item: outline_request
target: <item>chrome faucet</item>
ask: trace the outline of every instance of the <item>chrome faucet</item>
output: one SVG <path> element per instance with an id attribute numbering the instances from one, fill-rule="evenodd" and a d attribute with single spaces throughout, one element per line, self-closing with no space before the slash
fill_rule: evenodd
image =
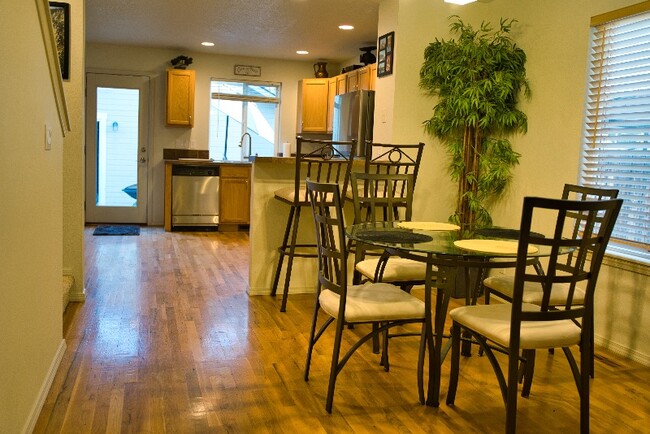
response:
<path id="1" fill-rule="evenodd" d="M 248 137 L 248 154 L 243 156 L 246 158 L 251 156 L 252 148 L 252 139 L 251 135 L 247 132 L 243 134 L 240 140 L 239 147 L 243 147 L 244 140 L 247 135 Z"/>

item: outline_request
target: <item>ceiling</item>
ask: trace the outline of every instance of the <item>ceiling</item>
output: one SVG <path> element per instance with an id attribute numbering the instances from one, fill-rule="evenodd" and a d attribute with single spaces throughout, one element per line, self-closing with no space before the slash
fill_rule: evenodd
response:
<path id="1" fill-rule="evenodd" d="M 102 43 L 176 49 L 181 55 L 189 51 L 281 59 L 340 62 L 361 55 L 359 48 L 376 45 L 379 0 L 162 0 L 144 1 L 122 0 L 86 0 L 86 39 L 88 43 Z M 341 24 L 352 24 L 356 29 L 347 32 L 337 28 Z M 202 47 L 202 41 L 215 42 L 215 47 Z M 308 55 L 298 55 L 295 50 L 308 50 Z"/>

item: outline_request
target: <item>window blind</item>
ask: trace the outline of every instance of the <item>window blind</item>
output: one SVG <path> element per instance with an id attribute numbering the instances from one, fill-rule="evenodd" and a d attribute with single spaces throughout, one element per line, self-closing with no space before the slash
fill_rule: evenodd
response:
<path id="1" fill-rule="evenodd" d="M 612 237 L 616 240 L 648 250 L 650 246 L 650 11 L 635 15 L 593 26 L 585 120 L 581 175 L 583 185 L 599 186 L 619 189 L 619 197 L 625 200 Z"/>

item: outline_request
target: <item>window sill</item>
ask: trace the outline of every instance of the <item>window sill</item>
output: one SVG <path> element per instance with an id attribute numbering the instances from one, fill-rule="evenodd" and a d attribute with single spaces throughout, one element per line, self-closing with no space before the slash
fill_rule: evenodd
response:
<path id="1" fill-rule="evenodd" d="M 603 261 L 603 265 L 609 266 L 636 273 L 650 276 L 650 253 L 639 248 L 636 248 L 625 245 L 613 243 L 610 243 Z"/>

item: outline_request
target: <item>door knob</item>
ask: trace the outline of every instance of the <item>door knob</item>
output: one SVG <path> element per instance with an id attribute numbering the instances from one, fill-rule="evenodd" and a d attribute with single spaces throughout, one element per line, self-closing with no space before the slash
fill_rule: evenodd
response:
<path id="1" fill-rule="evenodd" d="M 140 163 L 144 163 L 146 162 L 146 158 L 142 157 L 140 157 L 139 160 Z"/>

